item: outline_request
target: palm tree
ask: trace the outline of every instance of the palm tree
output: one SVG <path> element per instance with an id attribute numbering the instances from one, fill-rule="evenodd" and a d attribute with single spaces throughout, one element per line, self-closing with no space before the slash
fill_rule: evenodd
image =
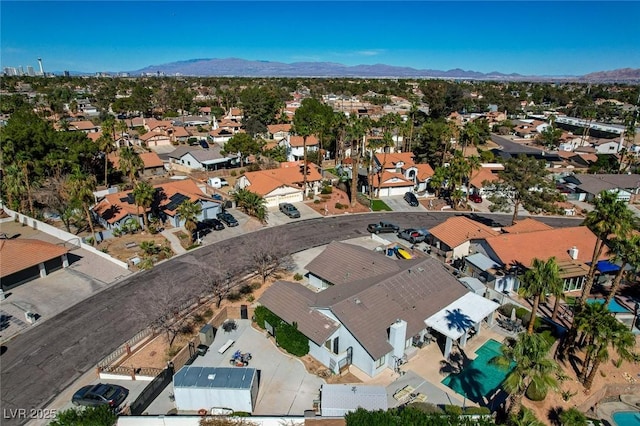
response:
<path id="1" fill-rule="evenodd" d="M 582 291 L 580 303 L 582 307 L 586 299 L 590 294 L 594 280 L 597 264 L 607 241 L 612 237 L 625 238 L 631 228 L 634 221 L 634 215 L 625 202 L 617 199 L 617 192 L 612 192 L 602 191 L 594 201 L 595 209 L 588 213 L 584 223 L 597 237 L 587 278 Z"/>
<path id="2" fill-rule="evenodd" d="M 115 148 L 113 142 L 113 136 L 105 129 L 100 137 L 96 141 L 100 150 L 104 153 L 104 183 L 105 187 L 108 187 L 108 155 L 113 152 Z"/>
<path id="3" fill-rule="evenodd" d="M 554 375 L 559 369 L 558 363 L 548 357 L 550 345 L 541 335 L 535 334 L 521 333 L 516 340 L 512 340 L 501 347 L 501 354 L 491 359 L 490 363 L 505 369 L 513 368 L 503 383 L 503 388 L 510 394 L 507 414 L 510 418 L 520 411 L 522 400 L 529 385 L 534 385 L 540 391 L 557 388 L 557 382 Z"/>
<path id="4" fill-rule="evenodd" d="M 605 300 L 605 305 L 608 305 L 611 300 L 613 299 L 619 288 L 627 266 L 631 266 L 634 271 L 640 268 L 640 235 L 636 234 L 627 239 L 616 237 L 610 241 L 610 251 L 614 253 L 613 260 L 621 262 L 620 268 L 615 276 L 608 295 Z"/>
<path id="5" fill-rule="evenodd" d="M 518 413 L 514 415 L 509 418 L 509 426 L 544 426 L 544 423 L 539 420 L 531 410 L 523 406 Z"/>
<path id="6" fill-rule="evenodd" d="M 38 182 L 31 179 L 31 175 L 30 168 L 34 164 L 25 154 L 19 153 L 16 157 L 17 165 L 21 171 L 20 175 L 19 175 L 22 180 L 25 191 L 31 217 L 35 217 L 35 212 L 33 202 L 32 190 L 38 186 Z"/>
<path id="7" fill-rule="evenodd" d="M 193 232 L 196 230 L 197 226 L 198 217 L 202 211 L 200 204 L 191 202 L 190 200 L 186 200 L 178 206 L 176 211 L 179 216 L 184 222 L 184 227 L 189 233 L 191 243 L 195 242 L 194 241 L 193 236 Z"/>
<path id="8" fill-rule="evenodd" d="M 26 192 L 26 188 L 23 175 L 23 169 L 16 164 L 10 164 L 4 167 L 4 172 L 2 180 L 2 187 L 3 193 L 6 197 L 6 201 L 11 208 L 20 211 L 22 211 L 24 196 Z"/>
<path id="9" fill-rule="evenodd" d="M 467 182 L 466 189 L 467 187 L 466 195 L 467 203 L 469 198 L 470 192 L 470 182 L 474 173 L 482 168 L 481 162 L 479 156 L 471 156 L 466 158 L 467 165 L 466 169 L 468 173 L 466 177 Z"/>
<path id="10" fill-rule="evenodd" d="M 376 167 L 375 158 L 375 152 L 378 148 L 383 146 L 383 140 L 376 138 L 369 138 L 365 147 L 369 149 L 368 166 L 368 175 L 367 179 L 368 181 L 369 197 L 373 199 L 374 193 L 374 186 L 373 182 L 374 168 Z"/>
<path id="11" fill-rule="evenodd" d="M 349 120 L 348 132 L 351 143 L 352 174 L 351 191 L 351 207 L 355 207 L 357 201 L 358 183 L 358 175 L 360 155 L 360 144 L 366 134 L 366 126 L 364 122 L 356 117 Z"/>
<path id="12" fill-rule="evenodd" d="M 533 334 L 536 317 L 539 307 L 540 301 L 545 299 L 551 288 L 557 286 L 562 283 L 559 273 L 559 269 L 555 257 L 551 257 L 546 262 L 537 258 L 533 259 L 531 268 L 526 271 L 522 279 L 522 286 L 520 289 L 520 294 L 527 298 L 533 297 L 531 317 L 528 326 L 528 334 Z"/>
<path id="13" fill-rule="evenodd" d="M 126 147 L 120 150 L 119 161 L 119 168 L 123 174 L 129 177 L 130 184 L 135 184 L 136 178 L 139 172 L 144 168 L 144 164 L 140 156 L 136 151 L 129 147 Z"/>
<path id="14" fill-rule="evenodd" d="M 143 214 L 143 222 L 146 230 L 149 231 L 149 225 L 147 209 L 149 209 L 153 203 L 155 199 L 155 189 L 152 185 L 145 181 L 139 181 L 134 187 L 132 191 L 133 198 L 138 210 L 138 215 L 141 207 L 142 208 Z"/>
<path id="15" fill-rule="evenodd" d="M 118 120 L 115 125 L 115 130 L 120 133 L 120 137 L 123 138 L 125 134 L 126 133 L 127 133 L 129 129 L 128 125 L 125 120 Z"/>
<path id="16" fill-rule="evenodd" d="M 394 146 L 394 142 L 391 133 L 387 131 L 388 132 L 384 132 L 382 141 L 381 146 L 383 149 L 383 160 L 378 170 L 378 185 L 376 195 L 379 199 L 381 187 L 382 181 L 382 174 L 386 167 L 386 161 L 387 157 L 388 149 Z"/>
<path id="17" fill-rule="evenodd" d="M 428 184 L 430 188 L 434 190 L 436 198 L 440 197 L 440 193 L 444 184 L 447 179 L 448 174 L 446 168 L 442 167 L 436 167 L 434 174 L 429 180 Z"/>
<path id="18" fill-rule="evenodd" d="M 82 173 L 79 168 L 76 168 L 69 181 L 69 186 L 71 198 L 81 206 L 85 213 L 92 237 L 92 245 L 95 245 L 95 233 L 90 208 L 95 202 L 95 197 L 93 192 L 96 188 L 97 184 L 95 176 Z"/>
<path id="19" fill-rule="evenodd" d="M 266 200 L 263 197 L 246 189 L 241 189 L 232 194 L 236 205 L 246 213 L 257 218 L 263 223 L 267 218 Z"/>
<path id="20" fill-rule="evenodd" d="M 573 407 L 566 410 L 564 410 L 560 413 L 559 418 L 562 426 L 587 426 L 588 424 L 586 416 L 576 408 Z"/>

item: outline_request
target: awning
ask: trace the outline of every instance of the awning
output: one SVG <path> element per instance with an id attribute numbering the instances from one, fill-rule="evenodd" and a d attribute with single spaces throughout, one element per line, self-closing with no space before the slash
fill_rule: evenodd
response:
<path id="1" fill-rule="evenodd" d="M 424 321 L 426 325 L 442 334 L 455 340 L 462 336 L 467 330 L 487 317 L 493 312 L 499 308 L 499 304 L 473 293 L 469 292 Z"/>
<path id="2" fill-rule="evenodd" d="M 597 267 L 596 265 L 597 270 L 601 273 L 605 273 L 616 272 L 620 269 L 619 265 L 614 264 L 607 260 L 601 260 L 597 262 Z"/>

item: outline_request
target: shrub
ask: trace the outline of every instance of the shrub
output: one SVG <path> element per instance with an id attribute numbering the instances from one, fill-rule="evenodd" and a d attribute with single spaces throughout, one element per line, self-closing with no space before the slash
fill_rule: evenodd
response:
<path id="1" fill-rule="evenodd" d="M 254 314 L 256 322 L 261 328 L 265 329 L 265 321 L 275 327 L 281 322 L 281 319 L 274 314 L 264 306 L 261 305 L 256 307 Z"/>
<path id="2" fill-rule="evenodd" d="M 281 322 L 276 329 L 276 341 L 284 350 L 293 355 L 300 357 L 306 355 L 309 351 L 309 343 L 308 338 L 298 331 L 296 323 L 290 325 L 284 322 Z"/>
<path id="3" fill-rule="evenodd" d="M 347 207 L 347 206 L 344 205 L 339 202 L 336 202 L 335 204 L 335 208 L 338 209 L 343 209 Z"/>
<path id="4" fill-rule="evenodd" d="M 567 410 L 565 410 L 560 413 L 559 418 L 562 425 L 571 426 L 587 426 L 587 419 L 585 415 L 575 408 L 570 408 Z"/>
<path id="5" fill-rule="evenodd" d="M 230 173 L 231 178 L 232 177 L 236 177 L 237 176 L 237 172 L 234 170 L 233 169 Z"/>
<path id="6" fill-rule="evenodd" d="M 455 405 L 444 405 L 444 411 L 446 414 L 458 416 L 462 414 L 462 407 Z"/>
<path id="7" fill-rule="evenodd" d="M 178 346 L 171 346 L 166 350 L 166 354 L 168 358 L 172 358 L 179 353 L 180 349 Z"/>
<path id="8" fill-rule="evenodd" d="M 509 317 L 511 314 L 512 309 L 516 307 L 514 306 L 516 305 L 509 303 L 506 304 L 499 307 L 499 312 L 503 315 Z"/>
<path id="9" fill-rule="evenodd" d="M 194 315 L 193 318 L 194 323 L 198 324 L 202 324 L 207 321 L 206 320 L 203 314 L 198 313 Z"/>
<path id="10" fill-rule="evenodd" d="M 238 292 L 232 292 L 227 295 L 227 300 L 232 301 L 237 301 L 241 299 L 241 294 Z"/>
<path id="11" fill-rule="evenodd" d="M 541 401 L 545 399 L 547 394 L 547 390 L 545 389 L 540 389 L 536 386 L 534 382 L 532 382 L 528 387 L 525 394 L 528 399 L 532 401 Z"/>
<path id="12" fill-rule="evenodd" d="M 239 290 L 240 294 L 249 294 L 253 292 L 253 288 L 248 284 L 244 284 L 246 285 L 241 286 Z"/>
<path id="13" fill-rule="evenodd" d="M 489 415 L 491 414 L 491 410 L 487 407 L 479 407 L 469 406 L 471 407 L 466 407 L 464 410 L 464 414 L 469 415 Z"/>
<path id="14" fill-rule="evenodd" d="M 407 405 L 409 406 L 427 414 L 443 414 L 443 411 L 436 405 L 431 403 L 421 402 L 414 402 Z"/>
<path id="15" fill-rule="evenodd" d="M 214 314 L 212 309 L 209 308 L 205 310 L 202 315 L 203 315 L 204 318 L 208 320 L 209 319 L 213 317 L 213 313 Z"/>
<path id="16" fill-rule="evenodd" d="M 179 331 L 180 333 L 186 335 L 192 335 L 195 329 L 194 324 L 189 322 L 184 322 L 180 327 Z"/>
<path id="17" fill-rule="evenodd" d="M 320 204 L 321 201 L 317 199 L 315 201 L 314 199 L 314 204 Z"/>
<path id="18" fill-rule="evenodd" d="M 255 298 L 253 295 L 249 295 L 246 300 L 251 303 L 254 302 Z"/>
<path id="19" fill-rule="evenodd" d="M 251 286 L 252 290 L 257 290 L 261 288 L 262 284 L 262 283 L 258 281 L 255 281 L 251 283 Z"/>
<path id="20" fill-rule="evenodd" d="M 301 281 L 303 279 L 303 275 L 299 274 L 301 273 L 296 273 L 293 278 L 294 278 L 295 281 Z"/>
<path id="21" fill-rule="evenodd" d="M 328 186 L 323 186 L 323 188 L 321 190 L 321 194 L 331 194 L 332 192 L 333 187 L 326 185 Z"/>

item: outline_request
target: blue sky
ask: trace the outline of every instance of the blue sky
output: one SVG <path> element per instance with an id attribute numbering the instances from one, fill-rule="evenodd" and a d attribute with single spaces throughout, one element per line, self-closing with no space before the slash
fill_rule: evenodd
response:
<path id="1" fill-rule="evenodd" d="M 37 66 L 37 58 L 41 56 L 46 71 L 133 71 L 146 66 L 197 58 L 236 58 L 284 62 L 325 61 L 350 65 L 379 63 L 423 69 L 446 70 L 456 68 L 485 72 L 496 71 L 529 75 L 577 75 L 620 68 L 640 68 L 640 2 L 514 1 L 483 2 L 383 1 L 332 2 L 316 1 L 107 1 L 2 1 L 0 5 L 0 66 Z"/>

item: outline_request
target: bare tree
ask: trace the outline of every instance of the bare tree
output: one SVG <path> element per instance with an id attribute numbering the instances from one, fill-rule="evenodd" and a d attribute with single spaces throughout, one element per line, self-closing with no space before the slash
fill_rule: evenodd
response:
<path id="1" fill-rule="evenodd" d="M 222 300 L 227 297 L 233 288 L 232 281 L 235 274 L 227 268 L 226 270 L 218 258 L 212 261 L 208 260 L 207 263 L 200 263 L 195 266 L 196 273 L 195 278 L 200 285 L 203 292 L 214 297 L 216 301 L 216 308 L 220 307 Z"/>
<path id="2" fill-rule="evenodd" d="M 286 248 L 280 235 L 270 233 L 256 239 L 251 251 L 249 253 L 249 262 L 251 266 L 260 276 L 262 280 L 262 284 L 266 283 L 266 279 L 282 267 L 287 254 Z"/>

